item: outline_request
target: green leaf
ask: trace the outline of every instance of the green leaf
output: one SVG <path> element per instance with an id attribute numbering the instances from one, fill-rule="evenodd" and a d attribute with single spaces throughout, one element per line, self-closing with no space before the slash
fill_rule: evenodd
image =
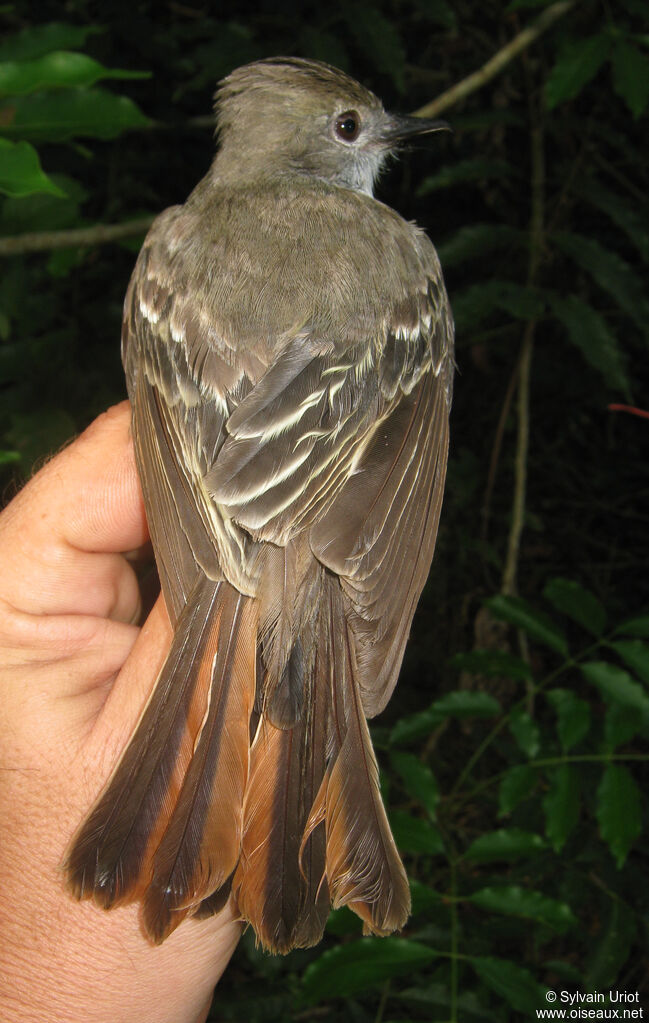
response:
<path id="1" fill-rule="evenodd" d="M 511 886 L 492 886 L 481 889 L 470 896 L 469 901 L 483 910 L 532 919 L 548 925 L 561 934 L 578 922 L 567 904 L 548 897 L 539 892 L 513 885 Z"/>
<path id="2" fill-rule="evenodd" d="M 125 70 L 109 69 L 86 55 L 64 51 L 56 51 L 30 61 L 7 61 L 0 64 L 0 95 L 25 95 L 43 89 L 89 86 L 102 79 L 121 79 L 146 78 L 151 76 L 146 72 L 130 72 Z"/>
<path id="3" fill-rule="evenodd" d="M 436 816 L 436 808 L 440 799 L 439 789 L 431 769 L 415 756 L 409 753 L 394 751 L 390 758 L 392 766 L 401 778 L 408 795 L 422 804 L 433 821 Z"/>
<path id="4" fill-rule="evenodd" d="M 610 47 L 610 37 L 603 33 L 584 39 L 570 41 L 563 49 L 548 78 L 546 85 L 546 102 L 550 110 L 562 102 L 575 98 L 589 81 L 593 79 L 607 58 Z"/>
<path id="5" fill-rule="evenodd" d="M 449 984 L 440 983 L 402 990 L 394 989 L 390 991 L 390 1002 L 393 998 L 419 1008 L 423 1014 L 418 1018 L 428 1020 L 450 1020 L 452 1016 Z M 466 991 L 453 996 L 453 1008 L 456 1014 L 455 1018 L 465 1023 L 475 1019 L 478 1023 L 497 1023 L 497 1016 L 485 1008 L 483 1002 L 474 991 Z"/>
<path id="6" fill-rule="evenodd" d="M 649 615 L 645 616 L 640 616 L 629 620 L 623 623 L 616 628 L 615 632 L 627 635 L 635 636 L 649 639 Z"/>
<path id="7" fill-rule="evenodd" d="M 303 974 L 301 993 L 304 1000 L 309 1003 L 314 1003 L 323 998 L 337 997 L 344 998 L 377 986 L 382 986 L 387 979 L 421 969 L 426 966 L 436 958 L 436 953 L 424 945 L 398 937 L 374 938 L 367 937 L 355 942 L 337 946 L 322 953 L 319 958 L 309 964 Z"/>
<path id="8" fill-rule="evenodd" d="M 545 615 L 520 598 L 498 595 L 485 602 L 487 606 L 495 617 L 506 621 L 527 633 L 532 638 L 549 647 L 557 653 L 567 657 L 569 653 L 567 641 L 562 631 Z"/>
<path id="9" fill-rule="evenodd" d="M 404 811 L 395 810 L 390 813 L 389 817 L 394 839 L 400 851 L 413 854 L 438 855 L 445 853 L 442 835 L 429 821 L 415 817 Z"/>
<path id="10" fill-rule="evenodd" d="M 530 714 L 521 707 L 511 710 L 508 724 L 510 730 L 522 752 L 529 758 L 536 757 L 540 747 L 540 731 Z"/>
<path id="11" fill-rule="evenodd" d="M 45 192 L 51 195 L 64 197 L 65 193 L 48 177 L 42 169 L 37 151 L 27 142 L 13 142 L 0 138 L 0 191 L 7 195 L 14 197 L 20 197 Z"/>
<path id="12" fill-rule="evenodd" d="M 580 805 L 579 774 L 571 765 L 564 764 L 547 771 L 550 788 L 543 801 L 546 825 L 546 836 L 555 852 L 560 853 L 578 822 Z"/>
<path id="13" fill-rule="evenodd" d="M 642 813 L 640 792 L 630 772 L 623 766 L 610 764 L 605 768 L 597 793 L 597 817 L 600 835 L 607 844 L 616 861 L 618 868 L 622 867 L 633 844 L 642 831 Z"/>
<path id="14" fill-rule="evenodd" d="M 570 984 L 580 988 L 583 986 L 583 977 L 581 972 L 578 967 L 563 960 L 550 959 L 543 962 L 544 972 L 555 974 L 561 979 L 566 981 Z"/>
<path id="15" fill-rule="evenodd" d="M 537 771 L 529 765 L 515 765 L 508 770 L 501 781 L 499 789 L 499 816 L 503 816 L 512 812 L 520 802 L 530 795 L 537 783 Z"/>
<path id="16" fill-rule="evenodd" d="M 533 1017 L 537 1009 L 545 1003 L 545 988 L 536 982 L 529 971 L 511 962 L 493 957 L 475 957 L 468 960 L 480 979 L 517 1011 Z"/>
<path id="17" fill-rule="evenodd" d="M 19 452 L 15 451 L 0 450 L 0 464 L 6 465 L 7 464 L 15 464 L 21 462 L 21 456 Z"/>
<path id="18" fill-rule="evenodd" d="M 529 665 L 520 658 L 505 651 L 486 649 L 472 651 L 455 655 L 449 659 L 449 664 L 460 670 L 493 678 L 500 678 L 504 677 L 518 681 L 528 681 L 532 679 L 532 674 Z"/>
<path id="19" fill-rule="evenodd" d="M 346 906 L 343 906 L 338 909 L 332 910 L 327 921 L 326 929 L 328 933 L 341 937 L 346 936 L 351 934 L 360 936 L 362 929 L 362 924 L 358 916 L 354 913 Z"/>
<path id="20" fill-rule="evenodd" d="M 522 128 L 526 122 L 525 117 L 511 107 L 483 108 L 475 108 L 469 112 L 453 114 L 453 127 L 464 132 L 477 132 L 482 133 L 486 130 L 508 126 Z"/>
<path id="21" fill-rule="evenodd" d="M 473 717 L 492 717 L 500 713 L 501 707 L 497 700 L 489 694 L 481 691 L 461 690 L 456 690 L 446 694 L 432 704 L 430 710 L 441 719 L 452 717 L 464 718 Z"/>
<path id="22" fill-rule="evenodd" d="M 413 916 L 423 912 L 430 912 L 433 908 L 438 907 L 441 901 L 441 897 L 439 893 L 415 879 L 410 879 L 410 886 Z"/>
<path id="23" fill-rule="evenodd" d="M 574 186 L 575 193 L 603 212 L 623 231 L 636 247 L 645 261 L 649 261 L 649 232 L 647 228 L 646 219 L 638 214 L 636 207 L 631 202 L 627 202 L 621 195 L 608 189 L 596 178 L 580 175 Z"/>
<path id="24" fill-rule="evenodd" d="M 628 743 L 642 728 L 644 719 L 632 708 L 615 703 L 608 705 L 605 717 L 604 734 L 605 751 L 612 752 L 619 746 Z"/>
<path id="25" fill-rule="evenodd" d="M 647 20 L 647 8 L 644 0 L 622 0 L 622 4 L 625 9 L 635 15 L 638 15 L 642 20 L 642 22 L 646 24 Z M 649 46 L 649 35 L 636 35 L 636 39 L 645 44 L 643 45 Z"/>
<path id="26" fill-rule="evenodd" d="M 23 137 L 33 141 L 63 141 L 84 136 L 105 139 L 114 138 L 127 129 L 144 127 L 150 122 L 131 100 L 96 87 L 88 89 L 83 88 L 67 90 L 63 92 L 47 92 L 18 98 L 12 101 L 10 108 L 5 107 L 5 114 L 10 109 L 12 116 L 4 120 L 0 128 L 0 134 Z"/>
<path id="27" fill-rule="evenodd" d="M 321 27 L 311 24 L 300 24 L 299 29 L 298 44 L 301 52 L 308 52 L 311 57 L 340 68 L 345 71 L 349 71 L 349 58 L 344 41 L 338 33 L 324 31 Z M 235 67 L 248 61 L 249 57 L 234 62 L 228 57 L 229 62 L 227 68 Z M 206 68 L 210 73 L 210 81 L 216 79 L 211 66 L 207 63 Z M 250 46 L 250 41 L 245 42 Z"/>
<path id="28" fill-rule="evenodd" d="M 5 433 L 5 440 L 20 454 L 22 466 L 26 472 L 30 472 L 36 461 L 51 453 L 58 451 L 76 431 L 76 425 L 70 414 L 64 410 L 41 405 L 38 409 L 27 412 L 17 412 L 12 414 L 10 427 Z"/>
<path id="29" fill-rule="evenodd" d="M 569 690 L 559 688 L 546 691 L 545 695 L 558 716 L 557 729 L 562 750 L 566 752 L 582 740 L 589 731 L 591 720 L 590 704 Z"/>
<path id="30" fill-rule="evenodd" d="M 643 282 L 627 262 L 614 252 L 592 238 L 568 232 L 557 232 L 552 235 L 554 243 L 589 274 L 602 290 L 611 296 L 616 303 L 625 311 L 644 334 L 649 328 L 649 302 L 646 297 L 646 290 Z"/>
<path id="31" fill-rule="evenodd" d="M 592 950 L 584 980 L 585 989 L 593 991 L 607 990 L 613 988 L 622 970 L 627 963 L 636 932 L 636 922 L 634 912 L 616 897 L 611 899 L 607 919 L 602 932 L 596 939 L 592 946 L 592 937 L 589 942 Z"/>
<path id="32" fill-rule="evenodd" d="M 549 6 L 554 0 L 511 0 L 511 2 L 507 5 L 506 10 L 508 12 L 523 9 L 536 9 L 536 8 Z"/>
<path id="33" fill-rule="evenodd" d="M 618 654 L 628 667 L 632 669 L 636 676 L 640 678 L 646 685 L 649 685 L 649 645 L 639 639 L 613 641 L 609 645 Z"/>
<path id="34" fill-rule="evenodd" d="M 40 231 L 59 230 L 81 224 L 79 207 L 87 198 L 87 192 L 79 184 L 67 175 L 56 174 L 49 177 L 66 194 L 62 196 L 54 196 L 48 193 L 35 193 L 29 196 L 5 198 L 0 207 L 0 231 L 5 234 L 18 234 L 28 231 Z"/>
<path id="35" fill-rule="evenodd" d="M 46 268 L 49 275 L 56 278 L 62 278 L 67 276 L 80 266 L 86 260 L 86 250 L 79 247 L 73 247 L 65 249 L 57 249 L 51 252 L 47 258 L 46 264 Z"/>
<path id="36" fill-rule="evenodd" d="M 490 224 L 474 224 L 463 227 L 448 240 L 437 247 L 440 261 L 445 269 L 478 259 L 497 249 L 522 250 L 525 244 L 525 233 L 506 225 Z"/>
<path id="37" fill-rule="evenodd" d="M 431 192 L 475 181 L 484 181 L 495 178 L 501 178 L 511 175 L 512 171 L 511 165 L 505 161 L 481 159 L 468 159 L 441 167 L 434 175 L 426 177 L 418 187 L 415 193 L 418 198 L 423 197 Z"/>
<path id="38" fill-rule="evenodd" d="M 424 17 L 434 24 L 442 25 L 452 32 L 457 28 L 457 16 L 455 11 L 451 5 L 447 0 L 417 0 L 416 5 L 417 10 Z"/>
<path id="39" fill-rule="evenodd" d="M 402 718 L 398 721 L 390 732 L 389 740 L 390 744 L 400 746 L 408 745 L 430 735 L 443 719 L 440 715 L 434 712 L 430 708 Z"/>
<path id="40" fill-rule="evenodd" d="M 583 587 L 577 581 L 561 578 L 554 578 L 547 583 L 542 594 L 558 611 L 575 621 L 596 636 L 600 636 L 606 627 L 607 618 L 605 609 L 599 600 L 588 590 Z"/>
<path id="41" fill-rule="evenodd" d="M 0 61 L 32 60 L 55 50 L 72 50 L 81 48 L 89 35 L 98 33 L 102 30 L 95 26 L 82 27 L 53 22 L 30 28 L 26 28 L 16 34 L 5 36 L 0 43 Z"/>
<path id="42" fill-rule="evenodd" d="M 616 42 L 612 55 L 613 83 L 615 92 L 620 96 L 636 119 L 643 113 L 649 100 L 649 60 L 634 46 L 622 38 Z"/>
<path id="43" fill-rule="evenodd" d="M 373 66 L 390 78 L 400 93 L 405 92 L 405 77 L 406 51 L 397 27 L 398 21 L 389 20 L 374 6 L 360 2 L 354 2 L 343 5 L 341 12 L 346 21 L 349 31 L 354 37 L 360 49 L 366 53 Z"/>
<path id="44" fill-rule="evenodd" d="M 545 309 L 545 293 L 539 289 L 502 280 L 493 280 L 472 285 L 456 294 L 454 298 L 454 316 L 460 330 L 466 331 L 482 322 L 495 311 L 503 310 L 513 317 L 524 321 L 540 317 Z"/>
<path id="45" fill-rule="evenodd" d="M 546 849 L 546 845 L 542 837 L 537 834 L 515 828 L 501 829 L 482 835 L 476 839 L 465 853 L 465 857 L 472 862 L 481 863 L 496 861 L 515 861 L 521 858 L 537 855 Z"/>
<path id="46" fill-rule="evenodd" d="M 586 362 L 601 375 L 605 382 L 626 395 L 630 395 L 630 384 L 626 369 L 624 356 L 615 336 L 610 332 L 604 318 L 593 308 L 574 295 L 564 298 L 551 294 L 549 301 L 555 315 L 564 327 L 571 344 L 580 351 Z"/>
<path id="47" fill-rule="evenodd" d="M 608 662 L 589 662 L 581 665 L 581 670 L 585 678 L 592 684 L 598 687 L 604 696 L 632 709 L 646 717 L 649 716 L 649 696 L 645 691 L 642 686 L 635 682 L 626 671 Z"/>

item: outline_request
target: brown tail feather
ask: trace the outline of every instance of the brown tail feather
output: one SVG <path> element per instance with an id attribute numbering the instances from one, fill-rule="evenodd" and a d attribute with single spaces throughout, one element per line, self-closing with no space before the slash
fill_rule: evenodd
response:
<path id="1" fill-rule="evenodd" d="M 342 597 L 335 582 L 331 581 L 329 594 L 330 626 L 332 641 L 332 690 L 333 724 L 331 731 L 332 749 L 328 771 L 315 800 L 305 832 L 305 839 L 323 818 L 326 823 L 326 853 L 327 877 L 334 907 L 348 905 L 364 922 L 365 930 L 377 934 L 387 934 L 404 926 L 410 911 L 410 896 L 407 878 L 389 827 L 379 788 L 378 769 L 361 701 L 356 675 L 355 644 L 342 607 Z"/>
<path id="2" fill-rule="evenodd" d="M 244 834 L 241 859 L 234 878 L 233 887 L 241 915 L 252 924 L 259 939 L 265 947 L 274 952 L 286 952 L 295 947 L 306 947 L 317 943 L 322 936 L 329 909 L 329 896 L 326 881 L 324 828 L 313 833 L 300 862 L 300 848 L 307 817 L 325 768 L 327 693 L 315 673 L 307 682 L 302 719 L 293 729 L 278 729 L 263 716 L 251 752 L 251 776 L 246 796 Z"/>
<path id="3" fill-rule="evenodd" d="M 244 596 L 227 583 L 201 579 L 178 621 L 172 648 L 133 737 L 105 791 L 73 843 L 66 862 L 68 882 L 77 897 L 92 897 L 104 908 L 143 897 L 145 926 L 153 941 L 162 941 L 187 915 L 216 913 L 225 903 L 231 884 L 242 916 L 251 923 L 264 947 L 280 952 L 317 943 L 323 934 L 331 898 L 335 906 L 347 905 L 363 919 L 366 929 L 382 935 L 403 926 L 409 911 L 408 882 L 389 828 L 378 787 L 378 771 L 360 698 L 354 636 L 348 623 L 339 581 L 321 572 L 312 582 L 313 613 L 305 618 L 299 641 L 310 651 L 301 661 L 303 691 L 301 716 L 293 728 L 278 728 L 269 720 L 263 701 L 258 702 L 259 724 L 250 750 L 250 732 L 258 657 L 259 602 Z"/>
<path id="4" fill-rule="evenodd" d="M 201 577 L 178 621 L 171 649 L 133 735 L 106 788 L 72 842 L 65 863 L 68 885 L 77 898 L 92 898 L 105 908 L 139 898 L 150 880 L 151 857 L 165 829 L 174 807 L 190 762 L 209 698 L 212 664 L 218 638 L 214 625 L 214 613 L 224 584 Z"/>
<path id="5" fill-rule="evenodd" d="M 162 941 L 184 918 L 197 910 L 201 902 L 213 896 L 227 883 L 238 862 L 241 844 L 243 799 L 248 776 L 249 752 L 249 725 L 255 693 L 255 675 L 257 622 L 255 602 L 224 583 L 215 615 L 216 649 L 212 662 L 212 683 L 209 703 L 188 769 L 171 818 L 153 858 L 153 876 L 144 898 L 144 922 L 148 933 L 157 942 Z"/>

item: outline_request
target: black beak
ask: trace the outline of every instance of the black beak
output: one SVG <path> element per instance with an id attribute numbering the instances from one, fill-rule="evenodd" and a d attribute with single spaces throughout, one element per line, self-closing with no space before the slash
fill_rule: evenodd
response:
<path id="1" fill-rule="evenodd" d="M 429 119 L 411 116 L 390 115 L 388 123 L 382 133 L 382 140 L 391 145 L 400 143 L 414 136 L 452 130 L 449 124 L 442 120 Z"/>

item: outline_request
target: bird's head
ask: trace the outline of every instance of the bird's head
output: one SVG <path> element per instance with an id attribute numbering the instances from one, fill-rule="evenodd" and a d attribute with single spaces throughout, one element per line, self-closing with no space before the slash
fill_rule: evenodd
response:
<path id="1" fill-rule="evenodd" d="M 343 72 L 324 63 L 296 58 L 271 58 L 236 69 L 220 83 L 215 99 L 220 148 L 216 166 L 218 171 L 249 178 L 285 173 L 310 175 L 342 186 L 371 194 L 375 180 L 387 156 L 409 137 L 447 128 L 444 122 L 389 114 L 375 95 Z"/>

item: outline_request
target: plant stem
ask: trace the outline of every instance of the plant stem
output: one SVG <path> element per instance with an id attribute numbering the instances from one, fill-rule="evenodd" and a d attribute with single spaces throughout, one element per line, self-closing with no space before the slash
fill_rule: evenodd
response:
<path id="1" fill-rule="evenodd" d="M 0 238 L 0 256 L 12 256 L 29 252 L 43 251 L 80 246 L 92 246 L 120 240 L 143 234 L 147 231 L 154 219 L 153 215 L 121 223 L 108 225 L 98 224 L 88 227 L 54 231 L 32 232 L 10 237 Z"/>
<path id="2" fill-rule="evenodd" d="M 464 766 L 448 795 L 447 799 L 453 799 L 471 773 L 475 765 L 486 751 L 497 736 L 508 723 L 512 712 L 525 704 L 528 694 L 516 702 L 496 723 L 474 752 Z M 575 656 L 569 658 L 546 676 L 537 684 L 531 683 L 535 696 L 549 686 L 566 671 L 571 668 L 578 667 L 579 663 L 607 644 L 614 634 L 609 634 L 593 643 Z"/>
<path id="3" fill-rule="evenodd" d="M 523 30 L 493 56 L 479 69 L 415 112 L 417 116 L 434 117 L 481 88 L 498 74 L 513 60 L 524 51 L 556 21 L 570 11 L 574 4 L 574 0 L 567 0 L 552 5 L 546 9 L 532 25 Z"/>
<path id="4" fill-rule="evenodd" d="M 382 1023 L 383 1018 L 390 990 L 391 983 L 389 979 L 388 979 L 383 987 L 377 1012 L 374 1023 Z"/>
<path id="5" fill-rule="evenodd" d="M 515 464 L 515 479 L 511 522 L 506 559 L 500 591 L 506 595 L 513 595 L 516 591 L 517 572 L 521 537 L 524 524 L 529 442 L 529 414 L 531 367 L 536 323 L 536 319 L 530 319 L 526 325 L 519 357 L 517 378 L 518 386 L 517 414 L 518 424 Z M 540 114 L 532 118 L 531 139 L 531 197 L 530 242 L 527 282 L 528 287 L 533 286 L 536 280 L 541 260 L 543 237 L 544 188 L 545 180 L 543 136 Z"/>
<path id="6" fill-rule="evenodd" d="M 419 116 L 432 117 L 454 105 L 485 85 L 547 30 L 552 24 L 571 10 L 577 0 L 562 0 L 546 9 L 532 25 L 522 31 L 492 57 L 479 69 L 415 112 Z M 0 257 L 30 252 L 77 246 L 97 245 L 123 238 L 135 236 L 147 230 L 154 218 L 150 217 L 113 225 L 95 225 L 91 227 L 56 231 L 27 233 L 0 239 Z M 212 116 L 192 118 L 189 123 L 194 127 L 213 128 L 214 121 Z M 150 122 L 149 129 L 167 127 L 159 122 Z"/>
<path id="7" fill-rule="evenodd" d="M 491 453 L 487 480 L 481 512 L 481 540 L 486 543 L 488 536 L 488 532 L 491 502 L 495 484 L 497 469 L 500 458 L 506 423 L 508 418 L 518 379 L 519 368 L 518 364 L 511 373 L 504 399 L 502 404 Z"/>
<path id="8" fill-rule="evenodd" d="M 449 909 L 451 920 L 451 944 L 450 967 L 451 982 L 450 987 L 450 1023 L 457 1023 L 458 983 L 458 959 L 459 927 L 457 898 L 457 869 L 455 855 L 450 863 L 451 898 Z"/>

